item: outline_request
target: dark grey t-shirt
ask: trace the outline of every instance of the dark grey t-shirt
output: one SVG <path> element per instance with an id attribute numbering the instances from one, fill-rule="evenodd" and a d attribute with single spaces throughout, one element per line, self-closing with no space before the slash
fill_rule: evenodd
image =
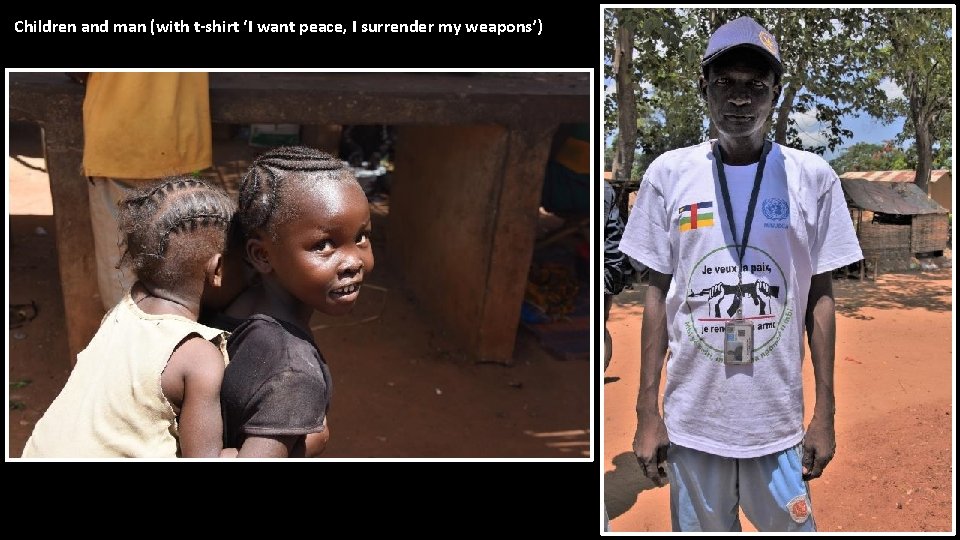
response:
<path id="1" fill-rule="evenodd" d="M 238 325 L 228 340 L 229 364 L 225 371 L 221 392 L 221 402 L 224 430 L 224 447 L 239 448 L 248 435 L 273 436 L 301 435 L 323 431 L 323 423 L 332 389 L 330 372 L 311 336 L 292 324 L 257 313 Z"/>

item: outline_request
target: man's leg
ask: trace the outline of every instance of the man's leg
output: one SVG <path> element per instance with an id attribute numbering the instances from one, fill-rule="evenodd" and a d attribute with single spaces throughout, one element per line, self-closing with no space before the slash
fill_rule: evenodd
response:
<path id="1" fill-rule="evenodd" d="M 713 532 L 738 532 L 742 530 L 739 521 L 737 487 L 737 459 L 726 458 L 671 444 L 668 451 L 667 462 L 667 471 L 670 484 L 671 517 L 673 531 L 678 532 L 702 531 Z"/>
<path id="2" fill-rule="evenodd" d="M 88 186 L 92 231 L 94 238 L 97 266 L 97 278 L 101 299 L 105 309 L 109 310 L 123 298 L 135 279 L 129 270 L 117 268 L 124 250 L 118 222 L 118 202 L 131 190 L 137 187 L 136 181 L 131 181 L 100 177 L 92 177 Z"/>
<path id="3" fill-rule="evenodd" d="M 801 456 L 802 446 L 798 445 L 779 452 L 756 458 L 740 460 L 741 505 L 746 516 L 760 532 L 811 532 L 816 530 L 808 484 L 802 480 Z"/>

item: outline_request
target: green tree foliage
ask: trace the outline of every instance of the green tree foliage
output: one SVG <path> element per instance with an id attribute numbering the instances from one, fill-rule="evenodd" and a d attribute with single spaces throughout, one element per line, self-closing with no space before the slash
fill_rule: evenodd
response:
<path id="1" fill-rule="evenodd" d="M 706 108 L 698 94 L 696 82 L 700 74 L 699 57 L 706 45 L 706 38 L 693 33 L 696 20 L 690 10 L 655 8 L 616 10 L 628 13 L 635 25 L 634 56 L 632 79 L 635 91 L 637 148 L 641 153 L 638 165 L 641 173 L 653 158 L 670 149 L 688 145 L 701 140 L 705 135 Z M 612 67 L 616 49 L 615 34 L 610 26 L 614 14 L 607 9 L 608 30 L 605 35 L 605 76 L 610 79 L 615 77 Z M 617 95 L 609 91 L 605 101 L 605 130 L 608 135 L 617 129 L 619 107 Z"/>
<path id="2" fill-rule="evenodd" d="M 616 149 L 619 143 L 619 135 L 614 135 L 610 145 L 606 146 L 604 150 L 604 172 L 612 172 L 612 166 L 615 159 Z M 633 171 L 630 178 L 637 179 L 641 177 L 643 172 L 648 164 L 648 157 L 635 150 L 633 160 Z"/>
<path id="3" fill-rule="evenodd" d="M 872 23 L 868 31 L 868 40 L 878 44 L 873 61 L 876 72 L 893 80 L 903 91 L 904 97 L 888 100 L 872 113 L 886 120 L 899 116 L 906 117 L 904 128 L 897 142 L 915 139 L 917 183 L 926 193 L 935 159 L 942 166 L 950 165 L 952 108 L 951 104 L 952 82 L 952 67 L 951 48 L 952 35 L 951 10 L 941 8 L 923 8 L 918 9 L 879 9 L 872 12 Z"/>
<path id="4" fill-rule="evenodd" d="M 833 150 L 855 134 L 841 125 L 842 116 L 867 108 L 884 97 L 877 89 L 881 76 L 869 70 L 872 45 L 864 36 L 868 12 L 857 9 L 827 9 L 805 8 L 762 10 L 766 25 L 779 41 L 785 70 L 783 93 L 774 123 L 774 139 L 778 142 L 822 154 L 827 148 Z M 802 145 L 800 130 L 790 113 L 812 114 L 821 126 L 820 131 L 812 137 L 823 141 L 822 145 Z"/>
<path id="5" fill-rule="evenodd" d="M 949 135 L 942 140 L 941 140 L 939 145 L 933 156 L 933 163 L 932 165 L 934 169 L 952 169 L 952 143 Z"/>
<path id="6" fill-rule="evenodd" d="M 864 29 L 869 11 L 849 9 L 688 9 L 640 8 L 620 11 L 632 13 L 636 31 L 633 82 L 636 90 L 637 146 L 642 153 L 641 165 L 648 164 L 653 158 L 667 150 L 698 143 L 707 137 L 710 129 L 706 107 L 697 90 L 697 81 L 701 73 L 700 61 L 710 35 L 722 24 L 743 15 L 750 15 L 772 32 L 780 45 L 784 69 L 782 98 L 771 119 L 771 135 L 778 143 L 822 153 L 828 148 L 835 149 L 854 134 L 840 124 L 843 115 L 872 106 L 882 95 L 876 89 L 882 75 L 868 69 L 871 47 Z M 806 113 L 814 116 L 823 127 L 813 137 L 824 144 L 804 145 L 793 113 Z M 605 39 L 605 76 L 614 78 L 612 67 L 616 43 L 612 12 L 608 9 Z M 605 131 L 609 134 L 617 129 L 619 108 L 616 94 L 608 93 L 605 102 Z"/>
<path id="7" fill-rule="evenodd" d="M 851 171 L 869 171 L 908 170 L 914 168 L 914 162 L 910 160 L 910 156 L 900 148 L 895 145 L 893 141 L 885 141 L 883 145 L 862 142 L 853 145 L 838 157 L 829 162 L 838 175 Z"/>

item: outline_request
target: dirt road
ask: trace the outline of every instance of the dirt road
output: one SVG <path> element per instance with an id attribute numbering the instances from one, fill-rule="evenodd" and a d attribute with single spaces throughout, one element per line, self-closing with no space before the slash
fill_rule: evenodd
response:
<path id="1" fill-rule="evenodd" d="M 877 281 L 836 280 L 837 324 L 836 366 L 835 370 L 837 454 L 821 478 L 811 482 L 813 507 L 820 531 L 951 531 L 952 486 L 952 431 L 955 425 L 952 406 L 953 354 L 951 339 L 952 301 L 952 276 L 950 268 L 931 272 L 881 275 Z M 605 501 L 614 531 L 670 531 L 668 487 L 658 488 L 643 480 L 630 446 L 636 425 L 634 410 L 638 389 L 640 325 L 644 287 L 640 286 L 619 296 L 611 311 L 609 327 L 614 341 L 614 356 L 604 378 L 604 469 Z M 808 422 L 813 403 L 812 366 L 807 358 L 804 367 L 805 408 Z M 756 530 L 742 516 L 743 530 Z"/>

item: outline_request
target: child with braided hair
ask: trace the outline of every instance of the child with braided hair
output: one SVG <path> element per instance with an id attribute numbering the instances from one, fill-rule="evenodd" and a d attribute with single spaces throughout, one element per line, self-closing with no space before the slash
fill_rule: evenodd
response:
<path id="1" fill-rule="evenodd" d="M 105 315 L 95 336 L 82 352 L 64 388 L 38 422 L 24 450 L 23 457 L 219 457 L 222 449 L 222 420 L 218 395 L 227 358 L 224 332 L 196 323 L 203 292 L 221 285 L 222 256 L 235 205 L 223 191 L 192 178 L 171 177 L 158 184 L 138 190 L 120 202 L 120 223 L 127 245 L 122 262 L 129 265 L 138 279 L 123 298 Z"/>
<path id="2" fill-rule="evenodd" d="M 224 312 L 231 317 L 247 317 L 232 333 L 228 343 L 231 363 L 225 371 L 221 394 L 225 446 L 239 448 L 239 457 L 300 457 L 316 455 L 327 440 L 326 416 L 331 390 L 331 374 L 314 340 L 309 322 L 315 310 L 332 315 L 348 314 L 357 300 L 364 277 L 373 269 L 374 259 L 369 238 L 371 223 L 368 202 L 352 171 L 342 162 L 325 153 L 306 147 L 279 147 L 260 155 L 241 181 L 238 216 L 245 236 L 244 252 L 246 259 L 259 274 L 260 280 L 242 293 Z"/>

